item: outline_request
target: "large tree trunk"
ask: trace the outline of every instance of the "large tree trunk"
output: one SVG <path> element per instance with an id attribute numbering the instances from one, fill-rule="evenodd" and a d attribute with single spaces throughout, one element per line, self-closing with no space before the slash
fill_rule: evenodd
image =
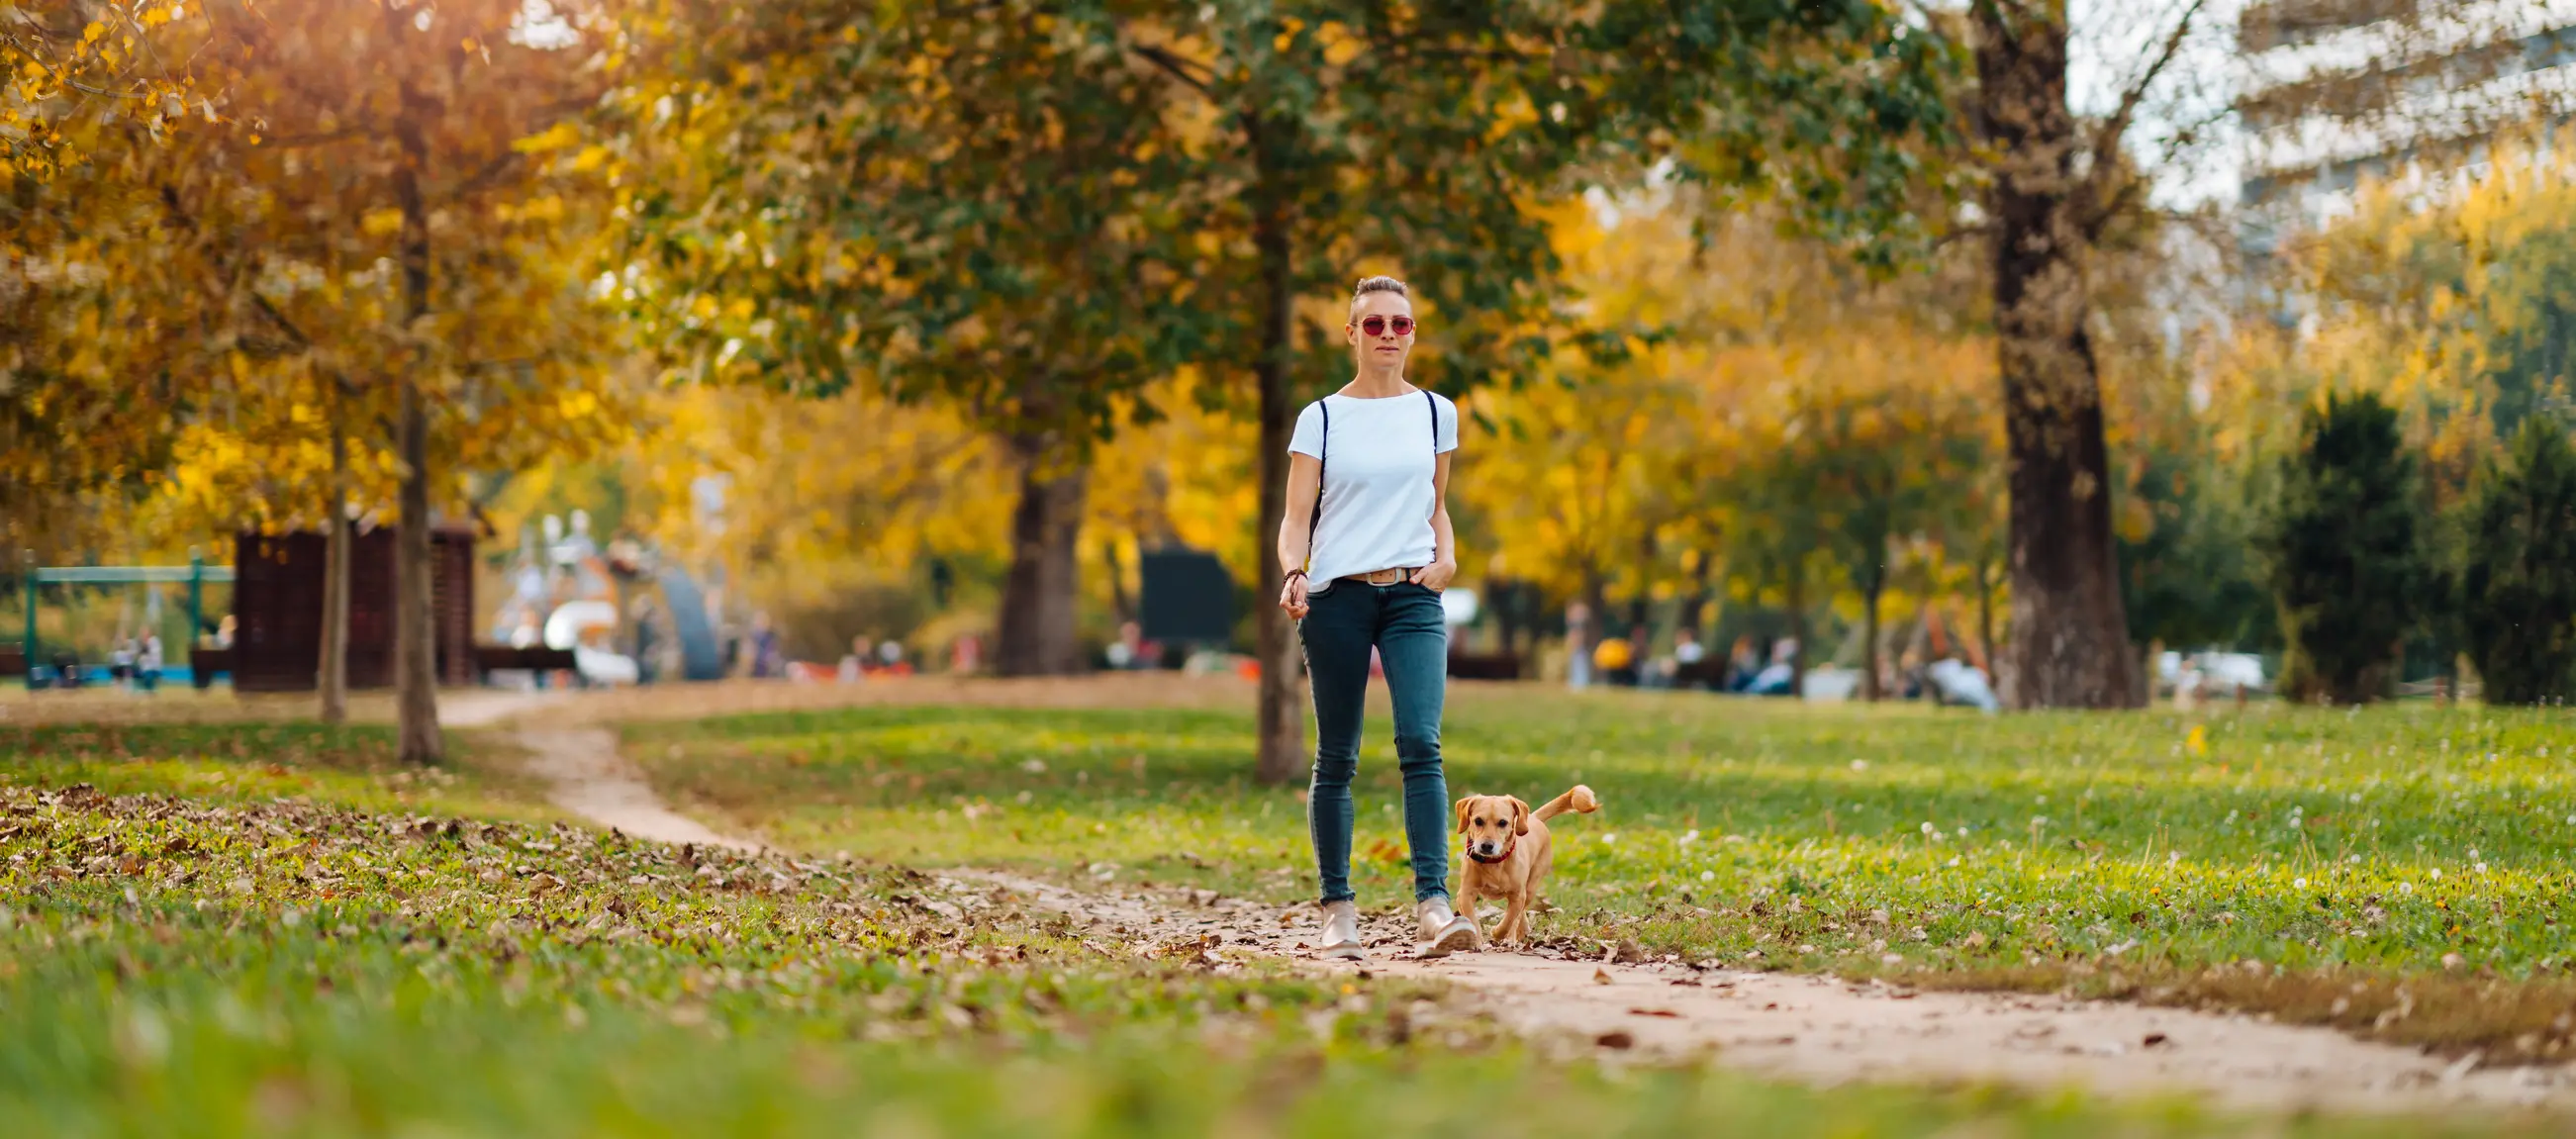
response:
<path id="1" fill-rule="evenodd" d="M 1030 436 L 1012 441 L 1021 469 L 1021 494 L 1013 517 L 1012 560 L 1002 599 L 995 667 L 1004 676 L 1066 675 L 1080 671 L 1082 663 L 1076 628 L 1078 593 L 1078 541 L 1087 488 L 1086 474 L 1078 467 L 1061 466 L 1049 439 Z"/>
<path id="2" fill-rule="evenodd" d="M 2016 708 L 2129 706 L 2135 697 L 2109 508 L 2109 474 L 2099 379 L 2085 324 L 2091 306 L 2083 265 L 2088 243 L 2077 213 L 2077 124 L 2067 105 L 2067 21 L 2059 0 L 1979 0 L 1974 5 L 1980 127 L 1998 159 L 1990 193 L 1994 295 L 2009 456 L 2012 667 L 2005 671 L 2005 699 Z"/>
<path id="3" fill-rule="evenodd" d="M 321 656 L 317 680 L 320 719 L 328 725 L 345 722 L 346 710 L 350 580 L 353 545 L 346 505 L 346 439 L 336 397 L 330 412 L 329 439 L 332 471 L 325 515 L 327 550 L 323 603 Z"/>
<path id="4" fill-rule="evenodd" d="M 1277 537 L 1284 518 L 1289 443 L 1295 414 L 1290 387 L 1292 315 L 1294 292 L 1290 239 L 1281 205 L 1266 202 L 1254 225 L 1264 294 L 1261 362 L 1256 370 L 1258 390 L 1260 500 L 1258 541 L 1260 577 L 1256 587 L 1256 648 L 1259 666 L 1256 778 L 1265 783 L 1290 783 L 1309 767 L 1303 733 L 1303 692 L 1298 645 L 1287 615 L 1274 602 L 1285 572 L 1277 553 Z"/>
<path id="5" fill-rule="evenodd" d="M 416 351 L 401 377 L 397 448 L 403 471 L 399 492 L 400 527 L 396 545 L 396 677 L 400 760 L 408 763 L 435 764 L 443 760 L 443 739 L 437 719 L 432 548 L 426 414 L 419 387 L 421 362 Z M 393 186 L 402 214 L 401 247 L 406 331 L 423 334 L 430 307 L 430 254 L 427 210 L 418 179 L 429 155 L 424 130 L 419 120 L 420 100 L 406 80 L 401 86 L 401 111 L 395 124 L 402 157 L 393 172 Z M 387 6 L 389 26 L 395 28 L 396 9 Z"/>

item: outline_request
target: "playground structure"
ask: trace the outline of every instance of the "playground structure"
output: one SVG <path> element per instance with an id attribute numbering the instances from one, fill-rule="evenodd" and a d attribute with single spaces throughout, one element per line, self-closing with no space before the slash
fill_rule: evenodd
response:
<path id="1" fill-rule="evenodd" d="M 523 530 L 508 576 L 510 594 L 495 608 L 491 636 L 518 649 L 570 653 L 572 674 L 583 684 L 628 684 L 663 679 L 712 680 L 724 676 L 725 668 L 704 594 L 686 573 L 635 542 L 622 540 L 603 546 L 592 537 L 587 512 L 575 509 L 567 519 L 550 515 Z"/>
<path id="2" fill-rule="evenodd" d="M 233 584 L 237 580 L 232 566 L 209 566 L 194 551 L 187 566 L 87 567 L 37 567 L 32 553 L 22 554 L 23 638 L 15 648 L 0 647 L 0 677 L 21 676 L 31 690 L 63 681 L 61 666 L 46 661 L 38 623 L 43 585 L 96 585 L 187 584 L 186 610 L 191 639 L 207 631 L 203 618 L 203 590 L 207 584 Z M 192 656 L 191 669 L 199 668 Z"/>
<path id="3" fill-rule="evenodd" d="M 706 593 L 686 571 L 629 542 L 604 550 L 589 538 L 586 515 L 575 511 L 570 532 L 549 516 L 542 547 L 530 529 L 509 572 L 509 595 L 496 609 L 493 642 L 475 643 L 475 530 L 466 526 L 436 527 L 432 534 L 432 602 L 436 676 L 443 685 L 466 685 L 482 680 L 539 685 L 559 675 L 581 684 L 630 684 L 658 679 L 717 680 L 728 671 Z M 31 689 L 85 681 L 98 662 L 82 663 L 63 645 L 49 657 L 38 630 L 43 586 L 186 585 L 186 634 L 174 647 L 185 653 L 187 677 L 202 689 L 223 673 L 240 692 L 308 692 L 318 687 L 329 538 L 320 532 L 242 533 L 235 537 L 234 565 L 210 565 L 192 549 L 189 565 L 39 567 L 25 554 L 23 571 L 24 635 L 19 645 L 0 644 L 0 677 L 22 677 Z M 396 526 L 360 529 L 350 536 L 347 676 L 352 689 L 385 688 L 395 680 Z M 231 637 L 218 641 L 205 611 L 205 585 L 231 585 Z"/>

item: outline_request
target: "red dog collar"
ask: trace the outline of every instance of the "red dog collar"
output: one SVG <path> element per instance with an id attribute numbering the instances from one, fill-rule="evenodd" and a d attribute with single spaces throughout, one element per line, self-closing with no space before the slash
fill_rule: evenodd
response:
<path id="1" fill-rule="evenodd" d="M 1512 855 L 1516 846 L 1516 835 L 1507 838 L 1504 850 L 1499 854 L 1489 858 L 1477 854 L 1472 846 L 1468 848 L 1467 854 L 1470 859 L 1481 864 L 1497 864 L 1508 860 Z"/>

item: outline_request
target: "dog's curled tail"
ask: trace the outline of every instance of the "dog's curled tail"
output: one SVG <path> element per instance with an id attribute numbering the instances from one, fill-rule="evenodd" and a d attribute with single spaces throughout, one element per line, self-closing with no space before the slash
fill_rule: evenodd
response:
<path id="1" fill-rule="evenodd" d="M 1565 813 L 1593 813 L 1601 807 L 1596 795 L 1587 785 L 1577 785 L 1533 811 L 1534 819 L 1544 821 Z"/>

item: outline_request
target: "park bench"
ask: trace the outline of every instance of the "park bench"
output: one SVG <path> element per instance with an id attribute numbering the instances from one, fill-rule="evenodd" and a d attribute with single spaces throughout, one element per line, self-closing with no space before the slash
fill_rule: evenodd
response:
<path id="1" fill-rule="evenodd" d="M 1674 688 L 1698 688 L 1723 689 L 1728 664 L 1723 658 L 1706 657 L 1699 661 L 1677 665 L 1672 684 Z"/>
<path id="2" fill-rule="evenodd" d="M 234 661 L 234 649 L 223 647 L 200 646 L 192 650 L 190 661 L 190 677 L 192 686 L 202 691 L 210 688 L 217 674 L 228 672 L 232 669 Z"/>
<path id="3" fill-rule="evenodd" d="M 540 646 L 517 647 L 499 644 L 477 644 L 472 647 L 474 666 L 479 677 L 495 671 L 520 670 L 535 672 L 570 671 L 577 667 L 575 653 L 570 649 L 557 649 Z"/>
<path id="4" fill-rule="evenodd" d="M 1479 680 L 1509 680 L 1519 678 L 1521 661 L 1519 655 L 1506 653 L 1478 654 L 1452 652 L 1449 656 L 1447 672 L 1451 678 Z"/>

